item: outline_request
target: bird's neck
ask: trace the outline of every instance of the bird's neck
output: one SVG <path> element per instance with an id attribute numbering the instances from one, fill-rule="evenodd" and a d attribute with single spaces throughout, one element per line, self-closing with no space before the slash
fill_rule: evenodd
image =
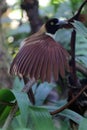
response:
<path id="1" fill-rule="evenodd" d="M 45 25 L 45 24 L 39 29 L 38 34 L 39 35 L 40 35 L 46 32 Z"/>
<path id="2" fill-rule="evenodd" d="M 46 35 L 50 36 L 51 38 L 55 39 L 55 34 L 47 33 L 46 31 Z"/>

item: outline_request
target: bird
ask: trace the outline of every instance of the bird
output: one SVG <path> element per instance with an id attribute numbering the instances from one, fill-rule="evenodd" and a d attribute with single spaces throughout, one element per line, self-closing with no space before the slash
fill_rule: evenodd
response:
<path id="1" fill-rule="evenodd" d="M 51 18 L 44 24 L 42 26 L 39 30 L 39 31 L 26 38 L 22 41 L 21 46 L 18 53 L 17 54 L 13 60 L 10 67 L 10 74 L 12 75 L 16 75 L 20 77 L 24 77 L 23 76 L 31 79 L 34 78 L 37 82 L 40 78 L 41 82 L 48 81 L 46 82 L 58 81 L 59 77 L 59 76 L 63 78 L 65 77 L 65 73 L 67 71 L 68 73 L 70 69 L 69 66 L 68 62 L 69 58 L 69 54 L 66 50 L 60 43 L 55 41 L 54 36 L 58 30 L 62 28 L 63 26 L 63 25 L 67 24 L 67 21 L 64 20 L 62 21 L 57 18 Z"/>

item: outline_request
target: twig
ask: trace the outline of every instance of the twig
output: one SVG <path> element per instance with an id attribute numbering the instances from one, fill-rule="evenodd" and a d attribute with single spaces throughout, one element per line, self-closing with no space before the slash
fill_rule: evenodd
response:
<path id="1" fill-rule="evenodd" d="M 71 18 L 67 21 L 70 22 L 72 22 L 74 20 L 79 20 L 79 17 L 81 12 L 83 8 L 87 2 L 87 0 L 85 0 L 81 5 L 78 10 L 76 14 Z"/>
<path id="2" fill-rule="evenodd" d="M 71 69 L 71 74 L 73 81 L 73 86 L 77 86 L 77 82 L 76 69 L 75 56 L 75 50 L 76 36 L 76 31 L 74 29 L 71 36 L 71 62 L 70 60 L 71 65 L 70 63 Z"/>
<path id="3" fill-rule="evenodd" d="M 35 99 L 32 88 L 30 88 L 29 91 L 27 91 L 28 96 L 30 100 L 33 105 L 35 104 Z M 29 79 L 24 76 L 23 77 L 23 78 L 25 85 L 29 82 Z"/>
<path id="4" fill-rule="evenodd" d="M 11 111 L 10 111 L 9 115 L 6 120 L 4 124 L 2 129 L 5 130 L 7 130 L 9 127 L 13 119 L 15 114 L 18 109 L 18 106 L 16 102 L 16 105 L 12 107 Z"/>
<path id="5" fill-rule="evenodd" d="M 16 103 L 12 103 L 1 101 L 0 100 L 0 104 L 8 106 L 14 106 L 15 104 Z"/>
<path id="6" fill-rule="evenodd" d="M 71 100 L 69 102 L 59 109 L 56 110 L 52 112 L 49 113 L 52 115 L 53 115 L 57 114 L 70 106 L 82 93 L 87 89 L 87 84 L 85 87 L 84 85 L 84 89 L 83 87 L 78 94 Z"/>
<path id="7" fill-rule="evenodd" d="M 77 20 L 80 21 L 79 17 L 83 8 L 87 2 L 87 0 L 85 0 L 81 5 L 78 10 L 76 14 L 74 16 L 67 20 L 68 23 L 63 26 L 63 27 L 67 29 L 74 28 L 72 24 L 71 23 L 75 21 L 73 20 Z"/>

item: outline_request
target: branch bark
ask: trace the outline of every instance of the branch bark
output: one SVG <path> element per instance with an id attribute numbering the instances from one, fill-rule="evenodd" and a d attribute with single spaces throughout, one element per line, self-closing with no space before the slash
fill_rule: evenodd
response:
<path id="1" fill-rule="evenodd" d="M 31 28 L 31 32 L 33 33 L 37 32 L 43 23 L 42 19 L 40 18 L 39 13 L 38 7 L 39 5 L 38 0 L 24 0 L 21 4 L 21 8 L 26 11 L 30 24 Z"/>

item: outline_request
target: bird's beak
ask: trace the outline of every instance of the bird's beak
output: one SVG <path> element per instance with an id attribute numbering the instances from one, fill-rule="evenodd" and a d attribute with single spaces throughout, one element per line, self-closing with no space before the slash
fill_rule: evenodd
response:
<path id="1" fill-rule="evenodd" d="M 66 24 L 67 26 L 68 22 L 67 20 L 59 20 L 57 26 L 58 24 L 58 28 L 62 28 L 65 27 Z"/>

